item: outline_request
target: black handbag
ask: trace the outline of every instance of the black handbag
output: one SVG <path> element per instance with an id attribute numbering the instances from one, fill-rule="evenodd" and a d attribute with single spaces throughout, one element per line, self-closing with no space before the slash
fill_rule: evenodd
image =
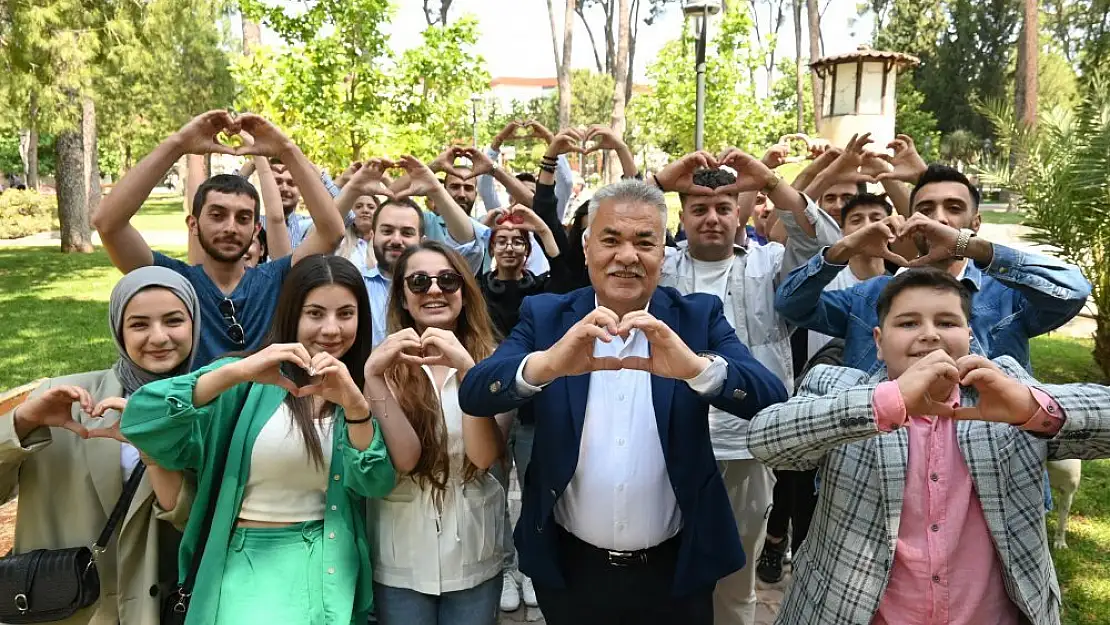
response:
<path id="1" fill-rule="evenodd" d="M 186 576 L 163 601 L 160 618 L 161 625 L 184 625 L 189 607 L 196 578 L 210 533 L 221 485 L 223 480 L 218 477 L 214 481 L 214 487 L 209 495 L 202 527 Z M 227 457 L 226 451 L 235 428 L 239 421 L 237 417 L 231 427 L 221 436 L 218 445 L 222 452 L 217 454 L 214 469 L 214 476 L 222 476 L 225 470 Z M 248 385 L 235 414 L 240 415 L 244 407 L 252 385 Z"/>
<path id="2" fill-rule="evenodd" d="M 81 609 L 93 605 L 100 597 L 101 586 L 96 563 L 100 555 L 104 553 L 119 523 L 125 515 L 133 499 L 145 470 L 145 464 L 139 463 L 133 471 L 97 541 L 92 546 L 61 549 L 40 549 L 0 559 L 0 622 L 14 624 L 54 622 L 68 618 Z"/>

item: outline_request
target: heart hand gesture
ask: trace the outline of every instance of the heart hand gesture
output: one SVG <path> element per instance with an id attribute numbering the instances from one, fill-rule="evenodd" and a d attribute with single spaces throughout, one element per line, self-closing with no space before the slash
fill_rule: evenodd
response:
<path id="1" fill-rule="evenodd" d="M 618 327 L 618 333 L 625 337 L 634 329 L 643 332 L 650 344 L 649 357 L 627 357 L 620 360 L 621 368 L 646 371 L 656 376 L 678 380 L 686 380 L 696 377 L 710 365 L 709 360 L 694 353 L 670 327 L 646 311 L 641 310 L 628 313 L 622 318 Z"/>
<path id="2" fill-rule="evenodd" d="M 77 403 L 81 411 L 91 415 L 94 409 L 92 398 L 87 390 L 77 386 L 67 385 L 51 388 L 39 396 L 27 401 L 15 410 L 15 419 L 36 427 L 64 428 L 83 438 L 88 438 L 88 429 L 73 417 L 73 404 Z"/>
<path id="3" fill-rule="evenodd" d="M 402 157 L 397 164 L 405 170 L 408 178 L 406 184 L 402 188 L 394 189 L 394 197 L 398 200 L 414 196 L 427 196 L 433 193 L 441 186 L 431 169 L 412 156 L 407 155 Z M 453 175 L 461 176 L 452 167 L 448 173 L 455 172 Z"/>
<path id="4" fill-rule="evenodd" d="M 455 160 L 464 155 L 464 148 L 457 146 L 448 146 L 434 159 L 426 165 L 433 172 L 440 172 L 460 178 L 466 177 L 454 167 Z"/>
<path id="5" fill-rule="evenodd" d="M 697 170 L 718 167 L 718 162 L 712 154 L 704 151 L 699 151 L 687 155 L 669 164 L 655 175 L 656 183 L 665 191 L 670 191 L 693 195 L 713 195 L 719 191 L 693 183 L 693 175 Z"/>
<path id="6" fill-rule="evenodd" d="M 237 150 L 231 146 L 219 142 L 216 137 L 221 133 L 232 135 L 239 133 L 240 125 L 226 110 L 212 110 L 193 118 L 175 134 L 183 153 L 203 155 L 214 153 L 237 155 Z"/>
<path id="7" fill-rule="evenodd" d="M 584 139 L 584 133 L 578 129 L 570 128 L 560 130 L 559 134 L 553 137 L 546 152 L 546 156 L 553 158 L 572 152 L 585 153 L 581 145 Z"/>
<path id="8" fill-rule="evenodd" d="M 362 391 L 354 382 L 346 365 L 334 356 L 326 352 L 319 352 L 311 359 L 309 371 L 317 375 L 317 381 L 300 389 L 301 395 L 316 395 L 333 404 L 344 407 L 346 412 L 356 412 L 361 413 L 370 410 Z"/>
<path id="9" fill-rule="evenodd" d="M 889 249 L 889 245 L 893 244 L 898 238 L 898 233 L 905 221 L 901 215 L 894 214 L 878 222 L 872 223 L 843 238 L 836 247 L 845 247 L 844 253 L 840 254 L 840 258 L 832 258 L 831 251 L 827 259 L 838 264 L 842 261 L 846 263 L 848 259 L 858 254 L 874 258 L 882 258 L 902 267 L 912 264 L 907 259 Z"/>
<path id="10" fill-rule="evenodd" d="M 894 157 L 883 157 L 892 167 L 891 171 L 881 174 L 877 177 L 877 181 L 890 180 L 896 180 L 913 184 L 917 182 L 927 169 L 927 165 L 916 149 L 914 141 L 909 135 L 900 134 L 887 147 L 893 150 Z"/>
<path id="11" fill-rule="evenodd" d="M 625 145 L 622 139 L 618 136 L 614 130 L 604 125 L 598 124 L 590 127 L 586 132 L 583 140 L 588 142 L 593 140 L 594 144 L 585 148 L 584 154 L 588 154 L 596 151 L 605 149 L 612 150 L 619 150 Z"/>
<path id="12" fill-rule="evenodd" d="M 364 373 L 367 379 L 383 376 L 388 369 L 398 359 L 415 364 L 420 360 L 422 347 L 420 337 L 412 328 L 406 328 L 390 335 L 372 351 L 365 365 Z"/>
<path id="13" fill-rule="evenodd" d="M 829 170 L 835 175 L 838 181 L 851 183 L 872 182 L 874 178 L 869 174 L 858 171 L 863 165 L 867 154 L 866 147 L 873 142 L 868 132 L 862 135 L 854 135 L 838 158 L 829 166 Z"/>
<path id="14" fill-rule="evenodd" d="M 532 137 L 543 141 L 550 146 L 555 141 L 555 135 L 546 127 L 537 121 L 533 120 L 529 120 L 524 125 L 524 127 L 530 129 Z"/>
<path id="15" fill-rule="evenodd" d="M 602 370 L 620 370 L 622 361 L 614 357 L 594 357 L 595 341 L 611 342 L 613 336 L 617 335 L 620 320 L 612 310 L 599 306 L 570 328 L 566 334 L 547 350 L 535 354 L 528 361 L 522 373 L 525 380 L 532 384 L 542 385 L 561 377 L 581 375 Z"/>
<path id="16" fill-rule="evenodd" d="M 278 158 L 295 147 L 294 143 L 272 123 L 261 116 L 247 113 L 238 117 L 236 123 L 253 137 L 253 143 L 242 146 L 234 152 L 239 155 L 251 155 Z"/>
<path id="17" fill-rule="evenodd" d="M 123 436 L 120 430 L 121 419 L 117 418 L 115 422 L 110 425 L 88 430 L 88 438 L 108 438 L 130 445 L 130 441 Z M 118 412 L 121 416 L 127 404 L 127 400 L 119 397 L 111 397 L 103 400 L 95 406 L 90 415 L 95 418 L 102 418 L 107 411 L 112 410 Z"/>
<path id="18" fill-rule="evenodd" d="M 430 327 L 425 329 L 420 339 L 422 353 L 419 364 L 432 366 L 437 365 L 455 368 L 458 372 L 460 378 L 475 365 L 474 361 L 463 345 L 458 340 L 453 332 L 437 328 Z M 415 362 L 411 357 L 405 359 Z"/>
<path id="19" fill-rule="evenodd" d="M 350 174 L 347 182 L 353 189 L 361 195 L 380 195 L 392 198 L 394 194 L 386 185 L 384 180 L 386 170 L 394 165 L 393 163 L 385 159 L 374 158 L 364 163 L 358 163 L 352 164 L 353 171 L 349 168 Z"/>
<path id="20" fill-rule="evenodd" d="M 517 138 L 517 131 L 524 127 L 522 123 L 516 120 L 512 120 L 506 124 L 498 134 L 496 135 L 491 143 L 491 147 L 498 149 L 503 143 Z"/>
<path id="21" fill-rule="evenodd" d="M 960 233 L 957 229 L 946 225 L 938 221 L 931 219 L 920 213 L 914 213 L 899 229 L 897 233 L 899 238 L 915 237 L 928 248 L 928 253 L 911 261 L 908 266 L 917 267 L 929 265 L 954 258 Z"/>
<path id="22" fill-rule="evenodd" d="M 938 349 L 924 356 L 905 371 L 896 381 L 905 405 L 907 416 L 927 416 L 952 417 L 955 413 L 953 406 L 947 402 L 953 391 L 961 381 L 957 364 L 945 351 Z"/>
<path id="23" fill-rule="evenodd" d="M 459 153 L 471 161 L 472 165 L 471 170 L 464 178 L 469 179 L 482 175 L 486 175 L 492 173 L 494 169 L 494 163 L 484 151 L 474 148 L 465 148 Z"/>
<path id="24" fill-rule="evenodd" d="M 760 190 L 766 187 L 775 175 L 768 166 L 746 153 L 736 148 L 727 148 L 717 159 L 720 164 L 730 166 L 736 173 L 736 182 L 725 187 L 721 187 L 716 190 L 717 193 L 729 193 L 736 194 Z"/>
<path id="25" fill-rule="evenodd" d="M 305 347 L 299 343 L 279 344 L 275 343 L 229 366 L 235 367 L 235 376 L 238 382 L 252 382 L 277 386 L 281 387 L 297 398 L 308 394 L 303 390 L 310 387 L 299 387 L 281 373 L 281 363 L 289 363 L 307 371 L 312 375 L 312 359 Z"/>
<path id="26" fill-rule="evenodd" d="M 790 156 L 790 146 L 785 143 L 780 143 L 770 147 L 760 161 L 769 169 L 775 169 L 789 162 Z"/>
<path id="27" fill-rule="evenodd" d="M 979 396 L 976 407 L 960 407 L 955 410 L 954 418 L 964 420 L 976 420 L 1021 425 L 1027 422 L 1040 408 L 1028 386 L 1008 376 L 1002 369 L 982 355 L 967 355 L 957 361 L 961 385 L 975 388 Z"/>

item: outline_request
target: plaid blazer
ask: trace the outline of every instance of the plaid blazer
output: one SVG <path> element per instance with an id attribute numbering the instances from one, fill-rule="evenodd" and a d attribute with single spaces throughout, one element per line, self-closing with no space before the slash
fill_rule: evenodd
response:
<path id="1" fill-rule="evenodd" d="M 807 539 L 795 555 L 793 581 L 787 593 L 776 625 L 870 625 L 888 582 L 898 536 L 907 466 L 908 428 L 880 434 L 875 424 L 871 401 L 875 385 L 887 379 L 885 368 L 872 375 L 844 367 L 817 366 L 807 375 L 794 399 L 762 410 L 749 424 L 749 448 L 754 457 L 777 469 L 801 470 L 818 469 L 820 481 L 819 499 Z M 957 441 L 974 483 L 1001 565 L 1007 594 L 1029 621 L 1036 625 L 1060 624 L 1060 592 L 1049 550 L 1043 516 L 1043 475 L 1045 459 L 1110 457 L 1110 388 L 1092 384 L 1044 385 L 1035 382 L 1013 358 L 1003 357 L 994 360 L 1007 374 L 1043 390 L 1057 401 L 1064 413 L 1066 423 L 1053 439 L 1038 438 L 1010 425 L 966 420 L 957 424 Z M 962 405 L 975 405 L 975 390 L 961 389 Z"/>

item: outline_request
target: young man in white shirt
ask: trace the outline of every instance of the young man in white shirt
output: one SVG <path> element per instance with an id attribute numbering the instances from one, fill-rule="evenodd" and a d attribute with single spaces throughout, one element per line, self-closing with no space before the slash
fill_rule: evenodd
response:
<path id="1" fill-rule="evenodd" d="M 779 179 L 765 163 L 732 148 L 718 159 L 702 152 L 679 159 L 657 174 L 656 183 L 665 191 L 679 191 L 682 204 L 681 222 L 688 239 L 669 249 L 662 270 L 662 285 L 676 287 L 681 294 L 705 293 L 717 296 L 723 302 L 726 319 L 760 362 L 777 376 L 789 391 L 794 387 L 790 347 L 790 328 L 774 310 L 774 296 L 779 280 L 826 245 L 832 245 L 839 237 L 839 226 L 808 198 Z M 726 625 L 754 625 L 755 616 L 755 557 L 764 538 L 774 482 L 772 472 L 749 454 L 746 441 L 747 421 L 713 407 L 709 414 L 710 437 L 748 560 L 743 569 L 720 580 L 714 593 L 714 623 Z M 786 246 L 776 243 L 759 246 L 742 235 L 754 207 L 754 193 L 737 194 L 738 179 L 768 181 L 763 190 L 774 204 L 787 233 Z M 716 167 L 727 163 L 737 175 Z"/>

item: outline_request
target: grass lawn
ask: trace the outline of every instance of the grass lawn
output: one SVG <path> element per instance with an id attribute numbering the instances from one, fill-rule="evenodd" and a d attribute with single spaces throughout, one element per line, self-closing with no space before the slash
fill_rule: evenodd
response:
<path id="1" fill-rule="evenodd" d="M 35 379 L 106 368 L 117 358 L 107 327 L 107 304 L 111 289 L 120 276 L 102 250 L 86 255 L 63 255 L 52 247 L 0 248 L 0 344 L 0 391 Z M 1069 530 L 1069 550 L 1054 553 L 1064 594 L 1064 624 L 1075 625 L 1110 624 L 1110 460 L 1085 462 L 1083 482 L 1073 506 Z M 1051 336 L 1032 341 L 1032 358 L 1038 377 L 1045 382 L 1100 381 L 1101 376 L 1091 357 L 1092 341 Z M 177 220 L 181 205 L 167 198 L 143 210 L 150 220 Z M 159 250 L 184 259 L 185 248 Z M 1054 531 L 1055 515 L 1049 519 L 1049 536 Z M 172 222 L 168 227 L 150 229 L 176 229 Z"/>
<path id="2" fill-rule="evenodd" d="M 1013 212 L 989 210 L 984 210 L 980 212 L 983 223 L 1014 225 L 1022 225 L 1027 215 L 1023 212 Z"/>
<path id="3" fill-rule="evenodd" d="M 186 214 L 183 207 L 183 200 L 181 195 L 171 195 L 159 194 L 151 196 L 131 221 L 132 225 L 144 232 L 157 231 L 182 231 L 186 229 L 185 218 Z"/>

